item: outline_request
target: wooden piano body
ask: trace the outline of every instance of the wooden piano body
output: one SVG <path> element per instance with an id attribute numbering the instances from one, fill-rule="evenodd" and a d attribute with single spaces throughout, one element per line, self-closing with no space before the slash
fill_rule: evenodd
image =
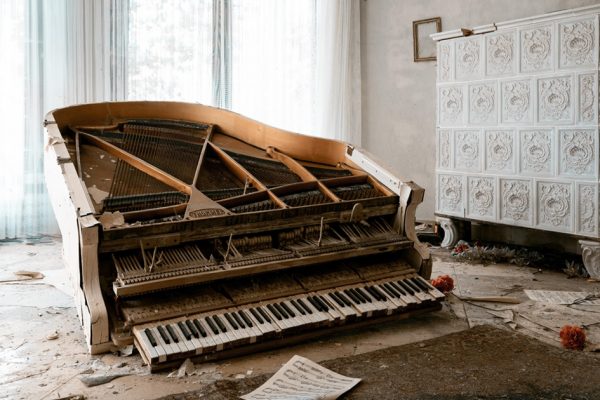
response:
<path id="1" fill-rule="evenodd" d="M 72 281 L 77 307 L 91 353 L 99 353 L 134 342 L 153 370 L 190 356 L 207 359 L 256 350 L 306 338 L 333 328 L 351 327 L 437 309 L 442 295 L 427 283 L 432 268 L 428 251 L 417 239 L 414 228 L 415 211 L 425 192 L 415 184 L 398 179 L 362 150 L 342 142 L 300 135 L 271 127 L 231 112 L 197 104 L 162 102 L 117 102 L 73 106 L 50 112 L 46 118 L 45 170 L 47 185 L 63 238 L 64 258 Z"/>

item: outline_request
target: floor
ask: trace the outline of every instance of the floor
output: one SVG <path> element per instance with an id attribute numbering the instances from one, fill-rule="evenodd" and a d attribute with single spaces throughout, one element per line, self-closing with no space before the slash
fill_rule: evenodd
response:
<path id="1" fill-rule="evenodd" d="M 170 394 L 197 390 L 218 380 L 235 380 L 274 372 L 296 353 L 317 362 L 361 354 L 394 346 L 415 343 L 465 330 L 478 325 L 489 325 L 523 333 L 555 347 L 560 347 L 558 332 L 565 323 L 585 326 L 588 339 L 587 353 L 600 359 L 600 306 L 583 304 L 569 305 L 553 305 L 529 300 L 523 290 L 530 289 L 600 292 L 600 283 L 580 278 L 568 279 L 563 272 L 506 264 L 486 265 L 457 262 L 446 250 L 433 248 L 433 276 L 448 274 L 455 278 L 456 287 L 441 311 L 402 321 L 376 326 L 361 331 L 329 336 L 322 340 L 212 364 L 198 365 L 186 370 L 149 374 L 137 354 L 126 349 L 120 354 L 88 355 L 73 303 L 69 295 L 66 271 L 62 268 L 60 240 L 54 237 L 22 242 L 0 242 L 0 399 L 57 399 L 80 394 L 89 399 L 154 399 Z M 464 299 L 499 296 L 513 300 L 514 304 Z M 17 271 L 41 272 L 43 277 L 35 274 L 17 275 Z"/>

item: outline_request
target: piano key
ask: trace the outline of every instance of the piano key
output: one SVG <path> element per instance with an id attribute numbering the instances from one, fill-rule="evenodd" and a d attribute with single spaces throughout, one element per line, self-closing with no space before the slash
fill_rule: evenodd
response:
<path id="1" fill-rule="evenodd" d="M 227 313 L 220 313 L 219 317 L 223 324 L 227 328 L 225 333 L 230 339 L 229 345 L 234 346 L 246 342 L 247 336 L 242 330 L 233 328 L 228 319 L 223 315 Z"/>
<path id="2" fill-rule="evenodd" d="M 143 346 L 150 358 L 149 362 L 160 362 L 158 345 L 155 338 L 150 329 L 147 328 L 142 331 L 139 331 L 137 335 L 136 335 L 141 346 Z"/>
<path id="3" fill-rule="evenodd" d="M 219 315 L 215 315 L 217 314 L 213 315 L 212 314 L 212 319 L 218 327 L 221 332 L 223 333 L 227 333 L 228 329 L 226 326 L 225 321 L 220 318 Z"/>
<path id="4" fill-rule="evenodd" d="M 260 307 L 260 306 L 256 308 L 257 310 L 260 314 L 265 320 L 266 322 L 270 323 L 272 322 L 271 319 L 267 313 Z"/>
<path id="5" fill-rule="evenodd" d="M 291 299 L 290 301 L 296 310 L 302 315 L 306 315 L 308 313 L 300 305 L 295 299 Z"/>
<path id="6" fill-rule="evenodd" d="M 417 285 L 409 278 L 404 280 L 404 283 L 412 289 L 413 289 L 414 295 L 415 296 L 420 299 L 420 300 L 425 302 L 432 301 L 433 299 L 429 294 Z"/>
<path id="7" fill-rule="evenodd" d="M 199 325 L 203 327 L 207 334 L 207 338 L 204 338 L 207 342 L 212 343 L 215 347 L 215 351 L 219 351 L 223 350 L 223 343 L 217 329 L 217 334 L 215 334 L 211 327 L 207 324 L 208 319 L 206 318 L 200 317 L 194 320 L 197 321 Z"/>
<path id="8" fill-rule="evenodd" d="M 302 298 L 297 298 L 296 300 L 299 305 L 309 314 L 312 314 L 312 311 L 305 302 Z"/>
<path id="9" fill-rule="evenodd" d="M 405 308 L 407 304 L 402 300 L 399 294 L 393 290 L 390 286 L 386 286 L 386 282 L 380 282 L 372 285 L 382 291 L 387 295 L 388 301 L 392 302 L 396 307 L 397 310 Z"/>
<path id="10" fill-rule="evenodd" d="M 158 325 L 155 330 L 151 329 L 152 333 L 157 332 L 157 335 L 154 335 L 158 342 L 164 350 L 164 354 L 166 359 L 170 359 L 172 355 L 179 353 L 179 348 L 174 346 L 171 342 L 167 335 L 166 331 L 162 325 Z M 167 342 L 168 339 L 168 344 Z"/>
<path id="11" fill-rule="evenodd" d="M 426 287 L 430 295 L 431 295 L 438 300 L 442 300 L 445 299 L 445 295 L 440 291 L 438 290 L 429 282 L 420 276 L 416 276 L 414 279 L 418 282 L 419 282 L 425 287 Z"/>
<path id="12" fill-rule="evenodd" d="M 197 355 L 204 353 L 204 347 L 196 337 L 191 334 L 186 325 L 184 320 L 180 320 L 174 325 L 177 329 L 176 333 L 182 338 L 183 342 L 187 347 L 188 351 L 196 354 Z"/>
<path id="13" fill-rule="evenodd" d="M 267 339 L 273 336 L 277 330 L 272 324 L 266 321 L 254 307 L 252 307 L 247 314 L 249 318 L 253 321 L 255 327 L 259 329 L 262 333 L 262 338 Z"/>
<path id="14" fill-rule="evenodd" d="M 302 317 L 301 319 L 305 321 L 310 326 L 317 326 L 323 321 L 323 317 L 316 314 L 309 308 L 308 308 L 307 304 L 303 301 L 304 295 L 298 296 L 291 299 L 290 302 L 293 306 L 300 310 L 298 315 Z"/>
<path id="15" fill-rule="evenodd" d="M 400 281 L 395 282 L 400 286 L 411 296 L 419 303 L 423 302 L 423 301 L 428 299 L 428 297 L 427 296 L 423 296 L 419 293 L 421 292 L 416 292 L 408 283 L 403 280 L 398 280 Z"/>
<path id="16" fill-rule="evenodd" d="M 329 300 L 328 299 L 328 295 L 326 292 L 322 294 L 317 293 L 316 296 L 318 300 L 326 306 L 327 310 L 326 310 L 328 314 L 332 317 L 333 322 L 337 322 L 343 319 L 345 319 L 345 314 L 341 313 L 333 304 L 333 301 Z"/>
<path id="17" fill-rule="evenodd" d="M 261 317 L 259 312 L 254 308 L 250 308 L 249 310 L 251 314 L 258 323 L 262 325 L 264 322 L 263 318 Z"/>
<path id="18" fill-rule="evenodd" d="M 163 340 L 166 344 L 170 344 L 171 342 L 171 340 L 163 326 L 159 325 L 158 327 L 157 325 L 157 330 L 159 333 L 159 334 Z"/>
<path id="19" fill-rule="evenodd" d="M 414 296 L 412 296 L 409 292 L 405 290 L 404 286 L 400 285 L 396 282 L 390 281 L 389 283 L 394 289 L 400 293 L 401 297 L 401 299 L 410 305 L 413 305 L 421 303 L 419 299 Z"/>
<path id="20" fill-rule="evenodd" d="M 238 330 L 239 328 L 236 322 L 237 321 L 234 321 L 232 316 L 228 313 L 227 312 L 223 314 L 226 319 L 234 330 Z"/>
<path id="21" fill-rule="evenodd" d="M 186 325 L 185 327 L 184 321 L 179 321 L 177 324 L 180 330 L 183 334 L 186 340 L 191 340 L 191 337 L 192 335 Z"/>
<path id="22" fill-rule="evenodd" d="M 176 324 L 172 323 L 167 324 L 167 330 L 173 339 L 175 345 L 179 347 L 181 354 L 186 354 L 191 352 L 195 352 L 195 349 L 188 347 L 188 344 Z"/>
<path id="23" fill-rule="evenodd" d="M 247 312 L 243 310 L 239 310 L 238 313 L 247 325 L 251 327 L 253 326 L 253 322 L 251 321 L 246 313 Z"/>
<path id="24" fill-rule="evenodd" d="M 320 292 L 321 296 L 322 296 L 329 300 L 332 306 L 339 314 L 341 320 L 345 320 L 348 318 L 356 318 L 359 314 L 352 306 L 348 306 L 340 299 L 338 297 L 335 293 L 331 292 Z"/>
<path id="25" fill-rule="evenodd" d="M 239 328 L 237 332 L 239 337 L 251 343 L 255 343 L 261 335 L 261 331 L 256 331 L 252 328 L 248 326 L 243 322 L 242 318 L 238 315 L 240 310 L 239 308 L 229 309 L 229 313 L 233 319 L 237 324 Z"/>
<path id="26" fill-rule="evenodd" d="M 280 331 L 285 331 L 291 327 L 288 324 L 283 318 L 271 304 L 261 304 L 263 312 L 267 315 L 272 322 L 272 324 L 278 327 Z"/>
<path id="27" fill-rule="evenodd" d="M 212 319 L 208 316 L 207 316 L 204 318 L 206 323 L 207 323 L 214 335 L 218 335 L 219 334 L 219 330 L 217 326 Z"/>
<path id="28" fill-rule="evenodd" d="M 167 354 L 170 349 L 166 348 L 163 346 L 161 338 L 158 336 L 160 336 L 155 329 L 155 327 L 151 327 L 153 328 L 146 328 L 148 329 L 150 333 L 152 333 L 155 338 L 157 344 L 154 348 L 158 357 L 158 362 L 165 362 L 167 359 Z"/>

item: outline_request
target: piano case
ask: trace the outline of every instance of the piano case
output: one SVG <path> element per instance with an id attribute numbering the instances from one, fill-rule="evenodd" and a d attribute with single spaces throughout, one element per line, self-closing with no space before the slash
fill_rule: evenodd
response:
<path id="1" fill-rule="evenodd" d="M 229 111 L 197 104 L 161 102 L 117 102 L 80 105 L 52 111 L 46 117 L 45 173 L 47 185 L 63 239 L 64 259 L 70 274 L 80 320 L 92 355 L 134 343 L 152 370 L 176 364 L 183 359 L 210 360 L 279 346 L 330 332 L 438 309 L 443 295 L 427 282 L 432 269 L 428 250 L 417 239 L 414 227 L 415 211 L 425 192 L 416 183 L 401 181 L 362 150 L 338 141 L 306 136 L 274 128 Z"/>

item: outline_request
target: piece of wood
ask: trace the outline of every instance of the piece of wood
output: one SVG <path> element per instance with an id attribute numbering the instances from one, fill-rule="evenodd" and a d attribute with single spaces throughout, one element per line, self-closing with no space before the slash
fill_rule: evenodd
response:
<path id="1" fill-rule="evenodd" d="M 274 147 L 271 146 L 267 148 L 267 154 L 283 163 L 285 165 L 297 175 L 305 182 L 316 182 L 321 193 L 332 201 L 337 202 L 343 201 L 338 197 L 332 191 L 321 182 L 309 171 L 297 161 L 281 152 L 277 151 Z"/>
<path id="2" fill-rule="evenodd" d="M 135 168 L 149 175 L 163 183 L 177 190 L 186 194 L 191 195 L 191 189 L 189 185 L 184 182 L 149 163 L 104 140 L 86 133 L 80 132 L 80 137 L 90 142 L 113 156 L 118 158 Z"/>
<path id="3" fill-rule="evenodd" d="M 108 314 L 100 286 L 98 256 L 98 248 L 100 224 L 93 216 L 89 215 L 78 218 L 80 233 L 82 284 L 87 306 L 90 316 L 88 331 L 89 337 L 89 344 L 94 345 L 99 345 L 110 341 Z"/>

